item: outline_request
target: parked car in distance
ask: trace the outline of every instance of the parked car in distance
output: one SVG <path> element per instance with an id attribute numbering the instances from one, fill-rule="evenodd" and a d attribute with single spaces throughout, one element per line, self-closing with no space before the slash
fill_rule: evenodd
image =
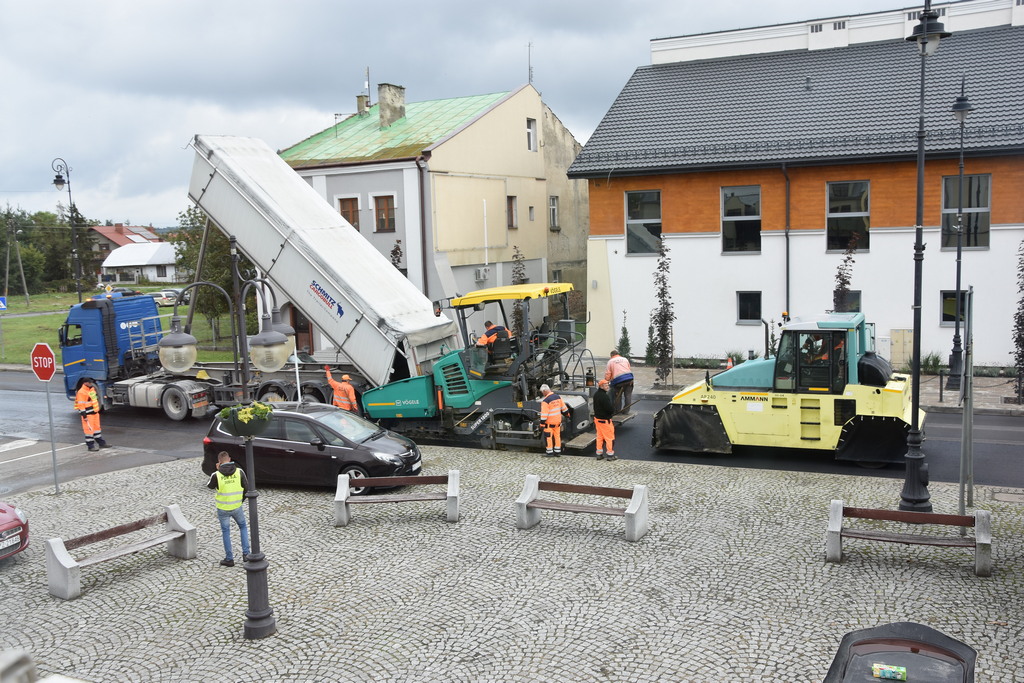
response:
<path id="1" fill-rule="evenodd" d="M 148 295 L 152 296 L 159 307 L 168 307 L 174 305 L 181 290 L 173 289 L 167 289 L 156 292 L 152 292 Z"/>
<path id="2" fill-rule="evenodd" d="M 252 440 L 256 487 L 268 484 L 314 486 L 336 488 L 338 474 L 346 473 L 352 478 L 418 475 L 422 467 L 420 450 L 412 440 L 384 429 L 350 412 L 322 403 L 274 402 L 269 425 Z M 202 471 L 209 476 L 215 471 L 217 453 L 227 451 L 238 466 L 246 470 L 244 439 L 230 434 L 219 416 L 214 418 L 203 444 Z M 352 495 L 366 494 L 371 489 L 353 486 Z"/>
<path id="3" fill-rule="evenodd" d="M 115 293 L 120 293 L 125 296 L 142 295 L 143 293 L 139 290 L 131 288 L 118 286 L 119 287 L 111 287 L 110 291 L 108 292 L 105 285 L 100 287 L 100 294 Z"/>
<path id="4" fill-rule="evenodd" d="M 29 544 L 29 525 L 26 515 L 17 507 L 8 503 L 0 502 L 0 559 L 4 559 L 26 549 Z"/>

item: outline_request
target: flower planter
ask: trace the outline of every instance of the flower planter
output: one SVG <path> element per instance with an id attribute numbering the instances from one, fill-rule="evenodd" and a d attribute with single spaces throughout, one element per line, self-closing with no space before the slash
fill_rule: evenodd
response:
<path id="1" fill-rule="evenodd" d="M 235 436 L 246 437 L 251 437 L 256 436 L 263 432 L 269 424 L 270 418 L 269 410 L 264 416 L 250 415 L 249 421 L 244 421 L 239 414 L 240 412 L 247 411 L 251 412 L 250 406 L 239 405 L 229 408 L 226 415 L 222 412 L 221 416 L 226 430 L 231 434 Z"/>

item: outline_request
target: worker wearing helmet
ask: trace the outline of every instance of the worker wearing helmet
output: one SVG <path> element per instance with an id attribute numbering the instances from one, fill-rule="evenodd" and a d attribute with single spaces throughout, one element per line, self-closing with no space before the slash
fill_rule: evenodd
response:
<path id="1" fill-rule="evenodd" d="M 324 368 L 327 380 L 333 391 L 333 404 L 338 407 L 348 411 L 357 412 L 358 406 L 354 389 L 351 383 L 351 377 L 347 374 L 343 374 L 340 382 L 333 379 L 330 367 L 325 365 Z"/>
<path id="2" fill-rule="evenodd" d="M 86 445 L 89 451 L 97 451 L 102 448 L 110 448 L 103 437 L 101 431 L 97 388 L 92 379 L 86 379 L 76 393 L 74 408 L 80 413 Z"/>
<path id="3" fill-rule="evenodd" d="M 561 455 L 561 434 L 562 414 L 568 416 L 568 410 L 565 404 L 559 396 L 553 392 L 547 384 L 542 384 L 540 390 L 542 395 L 541 404 L 541 426 L 545 432 L 545 457 L 557 457 Z"/>

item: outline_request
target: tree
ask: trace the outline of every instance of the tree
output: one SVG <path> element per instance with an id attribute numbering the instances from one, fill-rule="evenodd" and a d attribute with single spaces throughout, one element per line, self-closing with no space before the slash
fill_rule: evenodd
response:
<path id="1" fill-rule="evenodd" d="M 403 251 L 401 245 L 401 240 L 396 240 L 389 254 L 392 265 L 401 272 L 402 268 L 401 265 L 403 255 Z"/>
<path id="2" fill-rule="evenodd" d="M 852 276 L 852 269 L 854 262 L 854 256 L 861 233 L 853 232 L 850 238 L 842 260 L 838 266 L 835 279 L 836 285 L 834 292 L 833 311 L 838 312 L 847 312 L 849 308 L 849 287 Z"/>
<path id="3" fill-rule="evenodd" d="M 673 333 L 673 324 L 676 318 L 671 297 L 668 281 L 671 260 L 669 256 L 669 251 L 663 239 L 659 243 L 659 256 L 654 277 L 655 294 L 659 305 L 651 312 L 651 324 L 654 334 L 654 355 L 656 363 L 656 370 L 655 374 L 658 381 L 664 382 L 670 374 L 674 360 Z"/>
<path id="4" fill-rule="evenodd" d="M 524 284 L 526 281 L 526 274 L 525 259 L 520 249 L 517 245 L 513 245 L 512 268 L 512 285 Z M 525 335 L 527 331 L 524 327 L 523 310 L 521 302 L 517 300 L 513 303 L 512 319 L 514 335 Z"/>
<path id="5" fill-rule="evenodd" d="M 617 349 L 622 356 L 627 358 L 630 356 L 631 346 L 626 321 L 627 312 L 624 309 L 623 314 L 623 323 L 621 328 L 621 332 L 617 347 Z"/>
<path id="6" fill-rule="evenodd" d="M 1014 318 L 1013 338 L 1014 358 L 1016 369 L 1016 391 L 1018 404 L 1024 402 L 1024 241 L 1022 241 L 1018 249 L 1019 258 L 1017 274 L 1017 279 L 1019 299 L 1017 308 Z"/>

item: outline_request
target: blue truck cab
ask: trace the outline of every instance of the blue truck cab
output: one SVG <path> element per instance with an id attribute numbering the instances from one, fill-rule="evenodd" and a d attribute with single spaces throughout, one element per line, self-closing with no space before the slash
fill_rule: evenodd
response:
<path id="1" fill-rule="evenodd" d="M 59 339 L 62 355 L 65 389 L 68 398 L 72 400 L 83 379 L 90 378 L 102 385 L 108 382 L 148 373 L 159 366 L 156 346 L 162 336 L 156 301 L 151 296 L 125 296 L 120 293 L 112 293 L 91 298 L 70 308 L 66 321 L 59 331 Z"/>

